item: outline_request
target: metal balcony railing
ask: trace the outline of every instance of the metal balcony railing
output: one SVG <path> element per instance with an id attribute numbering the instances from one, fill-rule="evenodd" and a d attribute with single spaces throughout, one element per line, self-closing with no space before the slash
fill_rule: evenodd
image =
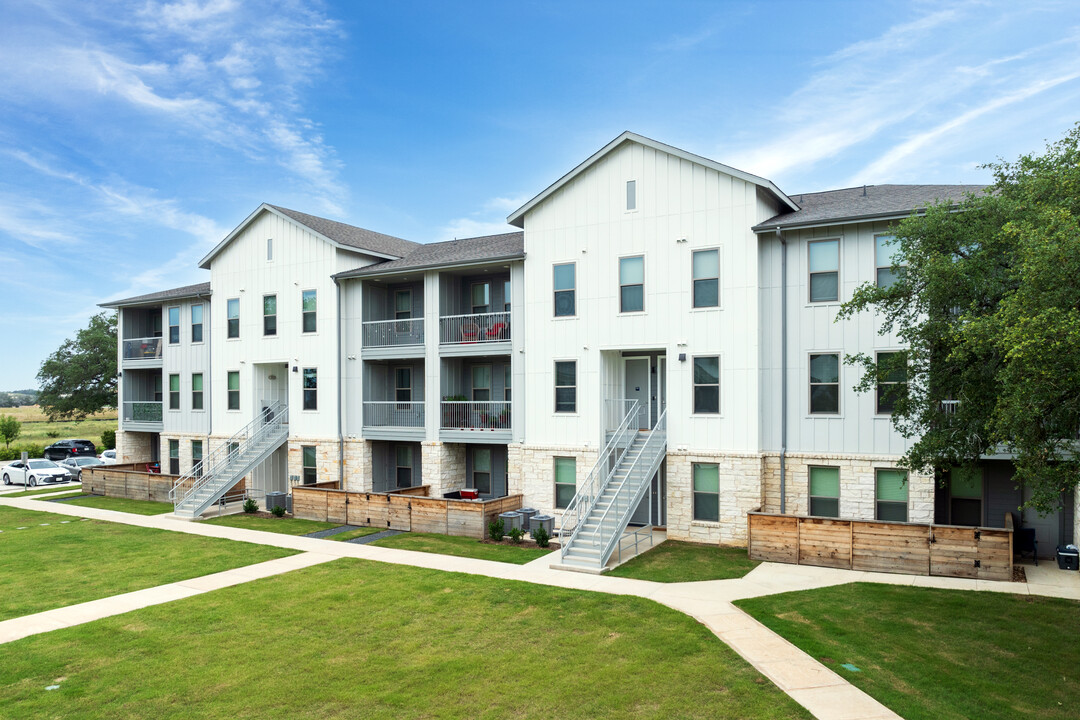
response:
<path id="1" fill-rule="evenodd" d="M 124 422 L 162 422 L 163 418 L 162 407 L 163 403 L 160 401 L 123 401 L 123 418 Z"/>
<path id="2" fill-rule="evenodd" d="M 363 403 L 363 427 L 388 427 L 421 428 L 425 427 L 425 406 L 423 402 L 368 401 Z"/>
<path id="3" fill-rule="evenodd" d="M 441 429 L 511 430 L 511 401 L 441 401 Z"/>
<path id="4" fill-rule="evenodd" d="M 511 337 L 510 318 L 510 312 L 485 313 L 447 316 L 440 317 L 440 344 L 466 344 L 500 342 L 509 341 Z"/>
<path id="5" fill-rule="evenodd" d="M 158 337 L 126 339 L 122 341 L 123 358 L 126 360 L 139 360 L 162 359 L 163 338 Z"/>
<path id="6" fill-rule="evenodd" d="M 362 343 L 364 348 L 424 345 L 424 318 L 405 319 L 362 322 Z"/>

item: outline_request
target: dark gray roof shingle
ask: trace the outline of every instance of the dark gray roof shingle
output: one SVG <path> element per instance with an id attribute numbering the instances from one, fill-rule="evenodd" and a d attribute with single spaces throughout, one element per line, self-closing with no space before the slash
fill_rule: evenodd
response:
<path id="1" fill-rule="evenodd" d="M 839 222 L 890 216 L 901 216 L 939 201 L 960 202 L 967 193 L 976 193 L 988 186 L 982 185 L 871 185 L 829 191 L 788 196 L 801 207 L 798 211 L 782 213 L 754 227 L 755 231 L 770 230 L 778 226 L 782 228 L 835 221 Z"/>
<path id="2" fill-rule="evenodd" d="M 354 277 L 387 273 L 430 267 L 524 257 L 524 232 L 519 232 L 509 233 L 419 245 L 414 251 L 400 259 L 375 264 L 336 274 L 336 278 Z"/>
<path id="3" fill-rule="evenodd" d="M 293 210 L 268 204 L 271 207 L 297 222 L 342 245 L 394 257 L 402 257 L 418 247 L 418 243 Z"/>
<path id="4" fill-rule="evenodd" d="M 210 282 L 205 282 L 171 289 L 120 300 L 112 301 L 100 304 L 101 307 L 112 308 L 124 306 L 145 304 L 157 301 L 162 301 L 209 295 L 211 294 L 211 286 Z"/>

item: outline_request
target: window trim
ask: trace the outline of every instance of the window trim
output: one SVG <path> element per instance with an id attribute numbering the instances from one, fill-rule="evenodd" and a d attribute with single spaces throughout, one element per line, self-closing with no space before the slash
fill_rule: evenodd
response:
<path id="1" fill-rule="evenodd" d="M 397 289 L 393 290 L 394 298 L 394 306 L 393 311 L 395 320 L 409 320 L 413 318 L 412 313 L 413 302 L 412 299 L 412 287 Z M 408 310 L 397 310 L 398 298 L 402 296 L 408 296 Z M 399 313 L 409 313 L 403 317 Z M 407 330 L 402 331 L 407 333 Z"/>
<path id="2" fill-rule="evenodd" d="M 318 299 L 317 288 L 301 289 L 301 334 L 312 335 L 318 333 L 318 318 L 317 313 Z M 304 301 L 306 293 L 312 293 L 314 297 L 316 309 L 310 311 L 304 310 Z M 310 330 L 306 329 L 306 319 L 309 314 L 312 316 L 314 328 Z"/>
<path id="3" fill-rule="evenodd" d="M 227 395 L 226 412 L 236 412 L 240 410 L 240 375 L 239 370 L 227 370 L 227 380 L 226 385 Z M 237 388 L 234 390 L 229 387 L 229 382 L 234 375 L 236 378 Z M 236 407 L 232 407 L 232 401 L 235 392 Z"/>
<path id="4" fill-rule="evenodd" d="M 637 212 L 639 203 L 637 195 L 636 178 L 635 179 L 626 180 L 625 190 L 626 188 L 625 203 L 625 212 Z M 631 206 L 631 200 L 633 201 Z"/>
<path id="5" fill-rule="evenodd" d="M 896 233 L 885 232 L 883 233 L 876 233 L 873 235 L 874 239 L 874 286 L 880 288 L 884 287 L 879 283 L 879 272 L 883 269 L 891 270 L 892 264 L 885 266 L 878 265 L 877 253 L 878 249 L 878 239 L 887 237 L 896 240 Z M 898 266 L 907 268 L 906 263 Z"/>
<path id="6" fill-rule="evenodd" d="M 553 407 L 555 413 L 563 415 L 577 414 L 577 391 L 578 387 L 577 358 L 571 359 L 553 359 Z M 558 385 L 558 363 L 571 363 L 574 368 L 574 385 Z M 561 388 L 573 388 L 574 392 L 574 398 L 573 409 L 569 410 L 559 410 L 558 391 Z"/>
<path id="7" fill-rule="evenodd" d="M 904 381 L 890 381 L 884 382 L 878 381 L 875 385 L 874 399 L 875 409 L 875 416 L 886 417 L 891 417 L 894 411 L 882 411 L 880 404 L 881 396 L 880 388 L 884 385 L 896 385 L 903 384 L 905 385 L 909 382 L 905 379 Z M 875 350 L 875 367 L 878 367 L 880 355 L 885 354 L 895 354 L 901 352 L 901 349 L 891 350 Z M 905 365 L 905 374 L 907 369 Z"/>
<path id="8" fill-rule="evenodd" d="M 623 315 L 634 314 L 642 314 L 646 312 L 645 293 L 644 289 L 646 276 L 646 270 L 645 253 L 638 253 L 629 255 L 619 256 L 618 261 L 617 270 L 619 314 Z M 639 258 L 642 262 L 641 271 L 642 269 L 641 296 L 641 308 L 637 310 L 623 310 L 623 288 L 639 286 L 637 283 L 623 285 L 621 275 L 622 261 Z"/>
<path id="9" fill-rule="evenodd" d="M 504 369 L 504 385 L 503 402 L 508 403 L 512 403 L 512 364 L 508 362 L 503 365 Z"/>
<path id="10" fill-rule="evenodd" d="M 842 352 L 837 350 L 820 350 L 807 352 L 807 403 L 807 416 L 813 418 L 835 418 L 842 417 Z M 811 364 L 812 358 L 819 355 L 835 355 L 837 359 L 837 383 L 812 383 L 811 378 L 812 369 Z M 814 412 L 812 405 L 812 394 L 814 385 L 837 385 L 837 410 L 833 412 Z"/>
<path id="11" fill-rule="evenodd" d="M 552 277 L 553 283 L 552 287 L 553 309 L 553 318 L 571 318 L 577 316 L 576 290 L 577 282 L 576 261 L 569 261 L 567 262 L 553 263 L 552 268 Z M 558 267 L 571 266 L 573 273 L 573 282 L 571 288 L 560 290 L 555 288 L 555 272 Z M 573 312 L 569 314 L 558 314 L 558 298 L 561 293 L 570 293 L 572 300 L 573 308 Z"/>
<path id="12" fill-rule="evenodd" d="M 170 474 L 175 475 L 179 475 L 180 451 L 180 440 L 175 438 L 167 438 L 168 447 L 167 454 L 169 465 Z M 175 469 L 173 464 L 175 460 Z"/>
<path id="13" fill-rule="evenodd" d="M 491 313 L 492 304 L 491 287 L 491 282 L 488 280 L 481 280 L 479 281 L 472 281 L 469 283 L 470 291 L 470 314 L 474 315 Z M 474 289 L 478 286 L 486 286 L 487 290 L 486 294 L 487 304 L 478 306 L 474 304 Z M 479 313 L 475 308 L 482 307 L 487 308 Z"/>
<path id="14" fill-rule="evenodd" d="M 301 445 L 301 484 L 306 485 L 311 485 L 318 482 L 318 470 L 317 445 Z M 311 450 L 313 465 L 307 465 L 307 450 Z M 312 482 L 306 481 L 310 470 Z"/>
<path id="15" fill-rule="evenodd" d="M 394 403 L 409 403 L 413 402 L 413 367 L 409 365 L 399 365 L 393 367 L 394 379 Z M 407 387 L 398 385 L 398 373 L 403 370 L 407 371 L 409 383 Z M 404 390 L 408 392 L 408 400 L 400 400 L 398 393 Z"/>
<path id="16" fill-rule="evenodd" d="M 572 485 L 574 489 L 574 495 L 576 495 L 577 476 L 577 456 L 552 456 L 553 480 L 553 507 L 556 509 L 565 509 L 572 502 L 573 494 L 565 505 L 559 505 L 559 488 L 564 487 L 571 486 L 571 483 L 559 482 L 558 478 L 559 476 L 558 471 L 559 461 L 569 461 L 573 464 L 574 478 Z"/>
<path id="17" fill-rule="evenodd" d="M 394 487 L 398 488 L 413 487 L 414 462 L 415 462 L 413 447 L 406 443 L 395 443 L 394 448 L 395 468 Z M 409 456 L 409 465 L 400 465 L 398 452 L 403 449 L 407 449 Z M 409 485 L 401 485 L 399 472 L 406 467 L 409 471 Z"/>
<path id="18" fill-rule="evenodd" d="M 495 458 L 492 447 L 474 447 L 472 450 L 473 454 L 472 461 L 472 471 L 469 479 L 472 483 L 470 487 L 480 490 L 476 482 L 476 477 L 479 473 L 488 475 L 487 482 L 488 487 L 486 493 L 481 491 L 480 494 L 485 494 L 490 496 L 494 496 L 494 485 L 493 470 Z M 488 459 L 488 469 L 485 471 L 477 471 L 477 457 L 481 452 L 486 452 Z"/>
<path id="19" fill-rule="evenodd" d="M 721 254 L 719 245 L 714 247 L 696 248 L 691 251 L 691 310 L 715 310 L 720 308 L 720 268 Z M 697 278 L 694 275 L 694 257 L 699 253 L 705 252 L 715 252 L 717 259 L 717 273 L 715 277 Z M 717 289 L 715 305 L 706 305 L 698 306 L 696 303 L 696 284 L 699 280 L 704 281 L 711 280 L 715 280 Z"/>
<path id="20" fill-rule="evenodd" d="M 181 397 L 182 392 L 181 387 L 180 373 L 171 373 L 168 375 L 169 379 L 169 402 L 168 409 L 171 411 L 180 411 Z M 172 378 L 176 377 L 176 390 L 172 390 Z"/>
<path id="21" fill-rule="evenodd" d="M 205 458 L 205 447 L 202 439 L 194 439 L 190 441 L 191 449 L 191 464 L 192 472 L 195 477 L 201 477 L 206 468 L 203 468 L 195 475 L 195 469 Z M 198 445 L 199 450 L 198 458 L 196 459 L 195 449 Z"/>
<path id="22" fill-rule="evenodd" d="M 200 412 L 205 411 L 205 378 L 204 373 L 200 372 L 196 373 L 194 371 L 191 375 L 191 410 L 194 412 Z M 195 378 L 199 377 L 199 383 L 202 389 L 198 390 L 195 389 Z M 199 407 L 196 407 L 196 396 L 198 400 Z"/>
<path id="23" fill-rule="evenodd" d="M 318 367 L 301 367 L 301 389 L 302 393 L 301 404 L 302 411 L 307 412 L 318 412 Z M 306 387 L 306 376 L 308 370 L 313 371 L 315 386 L 311 388 Z M 314 407 L 307 407 L 307 391 L 311 389 L 314 393 Z"/>
<path id="24" fill-rule="evenodd" d="M 181 330 L 181 320 L 180 305 L 168 307 L 166 311 L 167 324 L 166 325 L 168 331 L 167 340 L 168 345 L 180 344 L 182 339 Z M 171 315 L 174 310 L 176 311 L 176 325 L 173 324 Z M 176 327 L 176 341 L 172 339 L 172 329 Z"/>
<path id="25" fill-rule="evenodd" d="M 721 396 L 720 390 L 721 380 L 720 374 L 722 366 L 720 353 L 713 355 L 696 355 L 691 357 L 691 379 L 692 383 L 691 387 L 692 393 L 691 401 L 692 415 L 718 416 L 722 415 Z M 717 381 L 715 384 L 711 383 L 697 383 L 695 374 L 697 359 L 707 359 L 710 358 L 715 358 L 717 362 Z M 715 412 L 711 411 L 698 411 L 696 401 L 698 387 L 712 387 L 715 385 L 717 393 L 717 409 Z"/>
<path id="26" fill-rule="evenodd" d="M 235 298 L 227 298 L 225 303 L 226 315 L 226 340 L 240 339 L 240 297 Z M 236 317 L 232 319 L 229 315 L 229 307 L 235 300 Z M 236 322 L 236 333 L 232 335 L 232 326 L 231 324 L 234 319 Z"/>
<path id="27" fill-rule="evenodd" d="M 841 264 L 841 244 L 842 237 L 833 237 L 817 238 L 807 241 L 807 251 L 806 255 L 807 265 L 807 303 L 811 305 L 820 305 L 840 302 L 841 288 L 840 268 Z M 836 242 L 836 271 L 822 271 L 812 272 L 810 268 L 810 249 L 812 245 L 826 242 Z M 812 282 L 811 280 L 814 275 L 821 275 L 835 273 L 836 279 L 837 291 L 835 299 L 821 300 L 812 300 Z"/>
<path id="28" fill-rule="evenodd" d="M 874 467 L 875 492 L 874 499 L 875 511 L 875 521 L 880 522 L 910 522 L 910 475 L 907 471 L 893 467 Z M 905 478 L 903 484 L 907 497 L 903 502 L 905 513 L 904 520 L 900 521 L 894 520 L 882 520 L 880 517 L 880 504 L 883 502 L 893 505 L 901 505 L 900 501 L 883 501 L 879 500 L 879 476 L 881 471 L 896 472 L 903 474 Z"/>
<path id="29" fill-rule="evenodd" d="M 262 295 L 263 300 L 262 304 L 263 318 L 263 337 L 277 337 L 277 320 L 278 316 L 277 297 L 277 293 L 271 293 Z M 266 302 L 267 298 L 274 298 L 274 313 L 270 315 L 266 313 Z M 267 326 L 267 320 L 273 317 L 273 331 L 268 333 Z"/>
<path id="30" fill-rule="evenodd" d="M 691 517 L 693 522 L 704 523 L 719 523 L 720 511 L 719 463 L 715 462 L 691 462 Z M 710 491 L 698 491 L 695 486 L 696 474 L 696 469 L 700 466 L 711 466 L 716 468 L 717 476 L 717 491 L 714 493 Z M 697 517 L 696 498 L 698 494 L 709 495 L 715 495 L 717 500 L 717 519 L 705 518 L 701 518 Z"/>
<path id="31" fill-rule="evenodd" d="M 492 402 L 494 395 L 494 380 L 493 365 L 490 363 L 477 363 L 469 365 L 470 395 L 470 402 Z M 475 371 L 479 368 L 487 368 L 488 382 L 488 386 L 478 388 L 475 383 Z M 475 396 L 477 389 L 486 390 L 488 394 L 488 400 L 477 400 Z"/>
<path id="32" fill-rule="evenodd" d="M 274 258 L 273 247 L 273 238 L 271 237 L 266 239 L 266 262 L 273 262 Z"/>
<path id="33" fill-rule="evenodd" d="M 205 340 L 204 328 L 205 308 L 203 303 L 194 303 L 190 305 L 191 322 L 190 326 L 191 344 L 202 344 Z M 200 322 L 194 323 L 194 316 L 196 308 L 199 308 Z M 199 334 L 199 340 L 195 340 L 195 330 L 198 326 Z"/>
<path id="34" fill-rule="evenodd" d="M 807 466 L 807 511 L 810 516 L 819 517 L 840 518 L 840 499 L 842 486 L 841 471 L 841 467 L 833 465 L 818 465 L 812 464 Z M 816 496 L 812 494 L 813 484 L 812 477 L 814 469 L 820 469 L 835 470 L 837 474 L 837 494 L 835 497 L 831 496 Z M 813 503 L 814 499 L 836 500 L 837 506 L 837 513 L 835 516 L 831 515 L 822 515 L 813 513 Z"/>

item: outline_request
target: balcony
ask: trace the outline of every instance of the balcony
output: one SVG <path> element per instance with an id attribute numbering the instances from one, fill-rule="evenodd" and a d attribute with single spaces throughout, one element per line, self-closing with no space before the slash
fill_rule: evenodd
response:
<path id="1" fill-rule="evenodd" d="M 441 406 L 440 439 L 445 441 L 468 442 L 505 443 L 511 441 L 511 401 L 465 401 L 443 400 Z"/>
<path id="2" fill-rule="evenodd" d="M 477 352 L 490 353 L 509 353 L 511 336 L 510 312 L 494 312 L 447 316 L 440 317 L 440 344 L 444 354 L 473 354 Z"/>
<path id="3" fill-rule="evenodd" d="M 143 338 L 126 339 L 122 341 L 123 367 L 162 367 L 163 337 L 145 337 Z"/>
<path id="4" fill-rule="evenodd" d="M 363 403 L 363 427 L 362 431 L 364 439 L 375 439 L 398 440 L 410 439 L 423 440 L 425 435 L 425 406 L 423 402 L 367 401 Z"/>
<path id="5" fill-rule="evenodd" d="M 372 321 L 362 322 L 362 348 L 364 357 L 422 357 L 424 353 L 424 318 L 410 318 L 406 319 Z"/>
<path id="6" fill-rule="evenodd" d="M 123 401 L 122 406 L 122 415 L 123 425 L 125 430 L 160 432 L 163 428 L 162 401 Z"/>

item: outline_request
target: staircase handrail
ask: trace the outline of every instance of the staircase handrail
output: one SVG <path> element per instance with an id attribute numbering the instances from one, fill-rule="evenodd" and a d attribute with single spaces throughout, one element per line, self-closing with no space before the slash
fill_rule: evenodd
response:
<path id="1" fill-rule="evenodd" d="M 223 442 L 218 448 L 207 455 L 187 473 L 178 478 L 169 492 L 169 497 L 176 507 L 181 506 L 199 490 L 215 479 L 218 472 L 243 452 L 246 446 L 279 431 L 281 427 L 287 423 L 288 415 L 288 404 L 278 401 L 263 409 L 256 417 L 239 431 Z"/>
<path id="2" fill-rule="evenodd" d="M 630 429 L 637 417 L 639 401 L 635 399 L 624 399 L 626 411 L 584 482 L 562 514 L 559 531 L 561 548 L 561 558 L 565 556 L 583 525 L 583 521 L 588 517 L 599 498 L 601 490 L 607 483 L 610 477 L 618 468 L 630 446 L 629 437 L 637 432 Z M 612 465 L 608 469 L 609 455 L 619 447 L 621 442 L 622 448 Z M 570 538 L 564 538 L 568 518 L 573 519 L 573 529 Z"/>
<path id="3" fill-rule="evenodd" d="M 619 516 L 619 520 L 616 524 L 617 531 L 613 533 L 612 538 L 604 541 L 604 522 L 611 510 L 619 504 L 619 498 L 627 482 L 635 473 L 643 457 L 649 456 L 650 467 L 658 452 L 654 456 L 649 452 L 651 447 L 666 445 L 666 408 L 660 415 L 656 424 L 650 432 L 644 444 L 617 489 L 614 497 L 599 519 L 597 530 L 601 547 L 600 564 L 604 565 L 613 550 L 621 535 L 624 525 L 623 520 L 628 520 L 635 509 L 633 502 L 628 502 L 626 508 Z M 656 435 L 659 430 L 662 435 Z"/>

